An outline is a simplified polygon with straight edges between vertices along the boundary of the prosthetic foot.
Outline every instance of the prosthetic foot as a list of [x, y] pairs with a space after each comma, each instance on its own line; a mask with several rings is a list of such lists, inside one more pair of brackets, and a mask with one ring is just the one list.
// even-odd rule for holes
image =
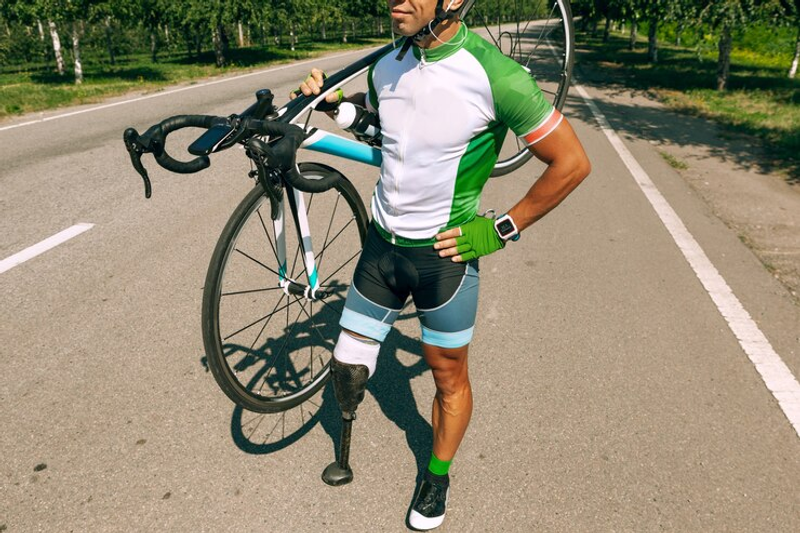
[[365, 365], [343, 363], [332, 357], [330, 364], [335, 396], [342, 412], [342, 427], [340, 447], [338, 460], [327, 466], [322, 474], [322, 478], [325, 483], [332, 486], [344, 485], [352, 481], [353, 475], [349, 465], [349, 456], [351, 440], [352, 424], [356, 417], [356, 409], [364, 398], [367, 381], [369, 377], [369, 368]]

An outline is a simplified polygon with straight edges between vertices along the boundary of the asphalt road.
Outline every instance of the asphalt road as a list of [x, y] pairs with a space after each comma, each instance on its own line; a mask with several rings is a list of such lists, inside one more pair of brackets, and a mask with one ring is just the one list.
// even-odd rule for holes
[[[0, 275], [1, 402], [0, 531], [403, 531], [419, 462], [426, 461], [430, 443], [429, 406], [434, 384], [420, 357], [416, 319], [401, 320], [386, 344], [355, 428], [352, 458], [356, 479], [349, 487], [331, 488], [320, 482], [321, 469], [333, 458], [337, 416], [329, 391], [304, 408], [277, 415], [242, 413], [221, 393], [205, 367], [199, 316], [205, 271], [217, 237], [233, 208], [250, 188], [245, 157], [234, 149], [217, 156], [210, 170], [191, 176], [170, 175], [150, 164], [155, 194], [147, 201], [120, 139], [125, 126], [143, 129], [169, 115], [191, 113], [227, 114], [245, 109], [257, 89], [270, 86], [281, 100], [310, 67], [303, 64], [0, 132], [0, 260], [77, 223], [93, 223], [93, 229]], [[476, 336], [470, 354], [475, 400], [474, 419], [452, 469], [451, 503], [443, 531], [687, 531], [800, 531], [800, 439], [702, 285], [581, 99], [573, 92], [565, 111], [593, 161], [594, 173], [565, 203], [502, 252], [482, 260], [482, 293]], [[777, 281], [648, 144], [625, 131], [626, 119], [636, 108], [606, 107], [602, 88], [588, 87], [589, 93], [794, 375], [800, 375], [800, 312]], [[489, 185], [482, 205], [504, 209], [523, 195], [542, 166], [533, 164]], [[335, 163], [367, 198], [377, 172], [363, 165]], [[352, 61], [356, 54], [315, 61], [329, 72]]]

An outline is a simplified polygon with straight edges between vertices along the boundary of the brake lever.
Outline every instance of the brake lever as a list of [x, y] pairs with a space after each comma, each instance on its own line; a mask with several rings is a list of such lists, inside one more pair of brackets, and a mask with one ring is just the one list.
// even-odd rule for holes
[[144, 183], [145, 191], [145, 197], [150, 198], [152, 193], [151, 184], [147, 171], [141, 161], [141, 155], [147, 151], [140, 141], [140, 137], [137, 131], [133, 128], [129, 128], [124, 131], [123, 137], [125, 145], [130, 157], [133, 166], [142, 178]]

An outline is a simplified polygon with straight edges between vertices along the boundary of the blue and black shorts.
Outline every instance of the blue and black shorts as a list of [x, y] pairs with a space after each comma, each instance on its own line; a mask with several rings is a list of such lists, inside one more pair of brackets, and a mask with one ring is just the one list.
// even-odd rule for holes
[[456, 263], [449, 258], [441, 258], [432, 245], [418, 246], [398, 246], [387, 241], [372, 224], [369, 229], [361, 256], [355, 270], [340, 323], [343, 328], [380, 342], [384, 340], [410, 294], [419, 313], [423, 343], [444, 348], [455, 348], [467, 345], [471, 341], [476, 317], [479, 286], [478, 262]]

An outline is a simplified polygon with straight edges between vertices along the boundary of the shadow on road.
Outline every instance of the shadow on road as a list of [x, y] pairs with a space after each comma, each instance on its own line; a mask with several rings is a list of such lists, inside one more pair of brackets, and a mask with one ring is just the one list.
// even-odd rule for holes
[[[367, 389], [377, 403], [383, 414], [404, 432], [409, 449], [414, 453], [419, 472], [427, 465], [432, 445], [432, 428], [428, 421], [421, 415], [411, 388], [411, 380], [429, 369], [423, 358], [419, 340], [404, 335], [394, 328], [381, 347], [376, 373], [369, 381]], [[238, 406], [234, 409], [231, 420], [231, 436], [236, 445], [244, 452], [257, 455], [270, 454], [284, 449], [294, 444], [307, 435], [319, 422], [331, 440], [331, 455], [313, 459], [319, 462], [320, 468], [334, 459], [340, 446], [341, 414], [333, 394], [332, 386], [328, 382], [321, 391], [297, 407], [278, 413], [269, 414], [253, 413]], [[367, 437], [370, 428], [357, 420], [354, 425], [354, 441]], [[400, 350], [419, 358], [408, 367], [397, 357]], [[269, 352], [271, 346], [283, 344], [285, 338], [269, 340], [258, 352], [263, 353]], [[401, 315], [398, 320], [416, 319], [416, 312], [411, 311]], [[327, 331], [333, 322], [328, 321], [320, 326]], [[287, 377], [298, 374], [297, 369], [285, 373]], [[356, 463], [361, 459], [355, 455], [351, 460]], [[338, 336], [338, 319], [335, 327]]]
[[[749, 135], [709, 125], [709, 120], [694, 116], [675, 113], [637, 98], [653, 99], [649, 91], [633, 89], [621, 86], [599, 83], [597, 73], [583, 68], [584, 73], [579, 81], [586, 85], [594, 85], [608, 94], [607, 98], [596, 98], [597, 103], [613, 128], [621, 135], [653, 142], [671, 144], [684, 147], [697, 147], [706, 150], [709, 156], [730, 163], [741, 169], [764, 173], [787, 172], [786, 181], [792, 184], [800, 184], [800, 165], [771, 154], [768, 147], [762, 148], [757, 140]], [[578, 117], [595, 128], [599, 128], [589, 108], [582, 105], [571, 108], [568, 117]], [[631, 103], [620, 103], [624, 100]]]

